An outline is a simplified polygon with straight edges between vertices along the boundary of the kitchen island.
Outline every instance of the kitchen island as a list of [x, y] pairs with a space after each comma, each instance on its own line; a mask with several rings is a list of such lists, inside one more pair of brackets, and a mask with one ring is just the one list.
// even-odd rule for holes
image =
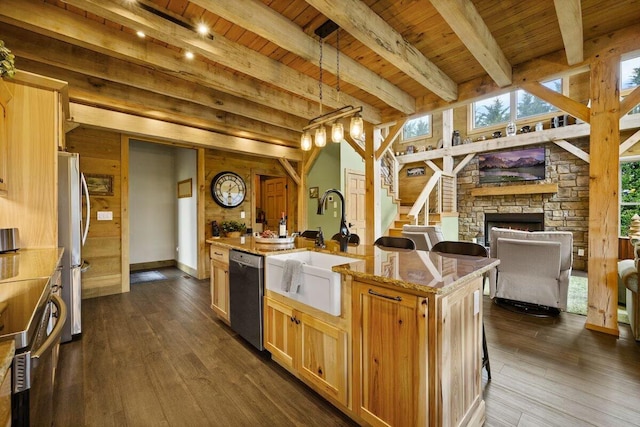
[[[360, 424], [427, 426], [483, 425], [485, 409], [482, 394], [482, 291], [484, 274], [498, 264], [499, 260], [419, 251], [387, 251], [368, 245], [348, 248], [346, 255], [354, 258], [354, 262], [334, 267], [333, 271], [342, 274], [341, 315], [333, 316], [270, 290], [265, 290], [264, 307], [264, 344], [274, 360], [309, 385]], [[213, 249], [229, 248], [248, 250], [253, 244], [248, 236], [242, 245], [232, 239], [209, 240]], [[309, 250], [307, 241], [297, 242], [289, 251]], [[266, 256], [283, 251], [254, 249]]]

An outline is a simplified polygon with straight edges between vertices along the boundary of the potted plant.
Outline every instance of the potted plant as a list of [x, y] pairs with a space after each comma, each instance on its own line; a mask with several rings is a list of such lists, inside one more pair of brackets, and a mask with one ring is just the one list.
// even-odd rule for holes
[[7, 47], [6, 49], [4, 42], [0, 39], [0, 78], [7, 77], [13, 77], [15, 74], [15, 66], [14, 61], [15, 57]]
[[228, 220], [221, 223], [221, 228], [225, 233], [226, 237], [240, 237], [240, 235], [244, 233], [246, 229], [246, 225], [237, 221], [233, 220]]

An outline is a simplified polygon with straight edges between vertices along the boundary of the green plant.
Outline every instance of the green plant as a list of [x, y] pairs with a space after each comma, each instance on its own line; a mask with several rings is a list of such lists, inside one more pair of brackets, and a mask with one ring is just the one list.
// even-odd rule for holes
[[15, 62], [14, 64], [15, 57], [7, 47], [6, 49], [4, 42], [0, 39], [0, 78], [7, 76], [8, 77], [13, 77], [15, 74]]
[[230, 232], [238, 231], [242, 232], [246, 230], [246, 225], [237, 221], [233, 220], [229, 220], [227, 221], [223, 221], [221, 224], [221, 228], [225, 233]]

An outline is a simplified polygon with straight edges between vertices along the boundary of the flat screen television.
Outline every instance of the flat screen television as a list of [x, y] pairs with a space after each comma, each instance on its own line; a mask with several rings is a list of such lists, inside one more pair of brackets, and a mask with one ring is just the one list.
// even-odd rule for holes
[[540, 147], [511, 151], [504, 151], [492, 152], [479, 155], [479, 183], [503, 183], [523, 181], [532, 181], [545, 179], [545, 147]]

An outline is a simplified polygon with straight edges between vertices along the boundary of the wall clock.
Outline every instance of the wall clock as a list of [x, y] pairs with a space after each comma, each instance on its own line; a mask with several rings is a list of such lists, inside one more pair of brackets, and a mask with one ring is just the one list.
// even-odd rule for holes
[[239, 206], [244, 200], [246, 192], [246, 185], [242, 177], [235, 173], [229, 171], [225, 171], [217, 174], [212, 180], [210, 190], [214, 201], [224, 208], [233, 208]]

